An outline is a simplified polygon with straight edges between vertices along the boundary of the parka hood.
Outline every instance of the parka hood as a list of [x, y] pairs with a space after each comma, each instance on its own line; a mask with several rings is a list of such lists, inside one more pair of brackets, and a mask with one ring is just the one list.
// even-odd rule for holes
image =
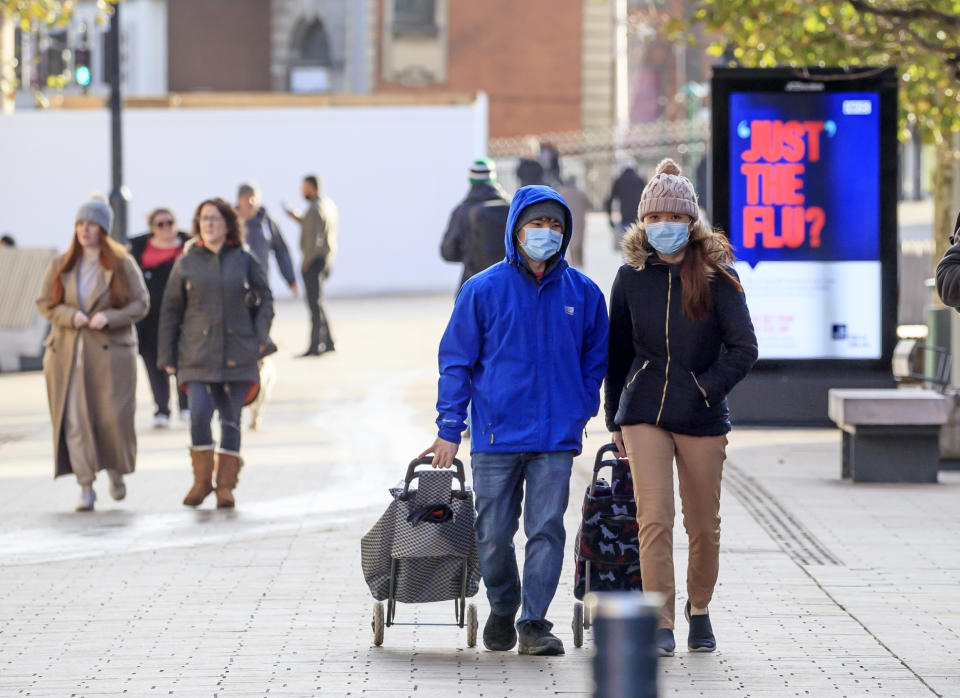
[[559, 193], [551, 187], [543, 185], [530, 185], [518, 189], [511, 202], [505, 232], [505, 242], [506, 258], [508, 262], [513, 263], [520, 261], [520, 254], [515, 243], [513, 232], [514, 227], [523, 209], [533, 204], [547, 200], [555, 200], [563, 206], [565, 215], [563, 238], [559, 255], [563, 258], [571, 238], [572, 226], [572, 216], [568, 205]]
[[[627, 264], [638, 270], [642, 270], [651, 256], [655, 254], [648, 241], [643, 224], [638, 221], [631, 225], [625, 234], [622, 242], [622, 246]], [[731, 261], [726, 247], [720, 237], [723, 234], [714, 232], [710, 227], [701, 220], [697, 220], [694, 224], [694, 228], [690, 236], [690, 241], [705, 240], [705, 250], [708, 257], [719, 265], [729, 265]], [[659, 258], [654, 257], [658, 262]]]

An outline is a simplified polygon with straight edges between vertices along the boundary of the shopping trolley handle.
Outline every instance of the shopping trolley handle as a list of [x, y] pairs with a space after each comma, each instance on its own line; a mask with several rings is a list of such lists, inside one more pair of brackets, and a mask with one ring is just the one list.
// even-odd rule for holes
[[609, 443], [604, 445], [598, 450], [595, 461], [590, 489], [591, 495], [594, 492], [599, 472], [605, 467], [613, 467], [617, 460], [604, 460], [602, 457], [608, 453], [618, 453], [618, 446], [614, 443]]
[[[411, 482], [419, 476], [421, 471], [416, 471], [419, 466], [432, 465], [432, 457], [425, 457], [412, 460], [409, 465], [404, 480], [404, 488], [398, 499], [404, 500], [409, 497], [409, 489]], [[453, 466], [456, 468], [455, 475], [460, 484], [460, 493], [466, 493], [464, 465], [460, 459], [453, 458]]]

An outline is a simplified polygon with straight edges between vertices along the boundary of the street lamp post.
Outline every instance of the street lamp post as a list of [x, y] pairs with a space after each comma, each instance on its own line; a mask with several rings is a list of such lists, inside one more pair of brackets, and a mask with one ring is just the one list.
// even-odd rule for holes
[[114, 212], [114, 225], [110, 235], [123, 245], [127, 242], [127, 204], [130, 198], [129, 191], [123, 183], [121, 81], [120, 66], [120, 4], [115, 4], [113, 8], [109, 35], [108, 70], [111, 88], [110, 96], [112, 160], [112, 187], [109, 197], [110, 204]]

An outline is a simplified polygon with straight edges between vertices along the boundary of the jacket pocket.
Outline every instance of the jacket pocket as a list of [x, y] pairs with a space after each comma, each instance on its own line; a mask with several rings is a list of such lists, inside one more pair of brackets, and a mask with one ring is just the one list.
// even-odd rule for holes
[[706, 396], [706, 391], [702, 387], [697, 379], [695, 374], [691, 371], [689, 372], [698, 391], [703, 398], [706, 407], [711, 407], [710, 403]]

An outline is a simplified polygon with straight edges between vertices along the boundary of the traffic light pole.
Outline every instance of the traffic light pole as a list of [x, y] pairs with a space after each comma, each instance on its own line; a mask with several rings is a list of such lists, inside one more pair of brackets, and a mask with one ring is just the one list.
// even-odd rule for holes
[[114, 5], [109, 35], [108, 72], [111, 88], [110, 96], [112, 160], [112, 189], [109, 196], [109, 201], [114, 213], [114, 225], [110, 235], [123, 245], [127, 243], [127, 206], [129, 198], [129, 191], [123, 184], [122, 113], [120, 62], [120, 18], [121, 4]]

